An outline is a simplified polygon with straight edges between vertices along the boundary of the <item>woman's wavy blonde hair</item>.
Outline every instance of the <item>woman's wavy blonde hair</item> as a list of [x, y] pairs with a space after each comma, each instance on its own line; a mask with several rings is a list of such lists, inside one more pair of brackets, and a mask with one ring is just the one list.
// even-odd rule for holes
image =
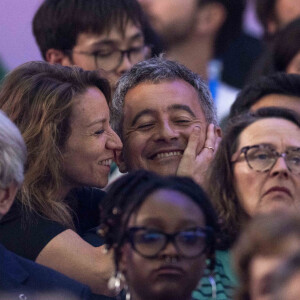
[[28, 151], [28, 158], [25, 168], [25, 177], [23, 185], [17, 197], [27, 211], [34, 212], [68, 227], [73, 229], [71, 210], [59, 195], [59, 191], [63, 184], [63, 171], [62, 150], [71, 133], [69, 122], [74, 99], [85, 92], [87, 88], [92, 86], [100, 88], [109, 103], [111, 97], [109, 84], [107, 80], [100, 77], [97, 71], [84, 71], [78, 67], [65, 67], [58, 65], [51, 65], [45, 62], [28, 62], [15, 69], [6, 76], [0, 91], [0, 107], [19, 128], [25, 141]]

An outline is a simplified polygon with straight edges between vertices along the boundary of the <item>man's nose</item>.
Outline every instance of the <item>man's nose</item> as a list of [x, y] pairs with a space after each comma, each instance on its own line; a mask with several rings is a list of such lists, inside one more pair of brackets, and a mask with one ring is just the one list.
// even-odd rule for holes
[[133, 65], [131, 61], [128, 53], [124, 53], [121, 59], [120, 65], [118, 67], [116, 71], [118, 74], [120, 76], [131, 69]]
[[178, 131], [168, 122], [164, 122], [160, 124], [157, 129], [156, 138], [158, 140], [170, 141], [174, 139], [177, 139], [179, 135]]

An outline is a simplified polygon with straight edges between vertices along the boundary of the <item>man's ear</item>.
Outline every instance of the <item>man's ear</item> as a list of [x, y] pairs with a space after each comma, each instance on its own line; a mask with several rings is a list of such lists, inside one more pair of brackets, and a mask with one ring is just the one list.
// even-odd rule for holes
[[52, 64], [59, 64], [65, 66], [71, 66], [72, 64], [69, 57], [64, 53], [63, 52], [63, 51], [51, 48], [52, 49], [48, 49], [46, 53], [46, 61]]
[[198, 35], [205, 36], [212, 36], [216, 35], [225, 22], [227, 15], [226, 8], [220, 3], [214, 2], [203, 5], [199, 9], [198, 7], [197, 17], [197, 21], [196, 30]]
[[11, 206], [12, 205], [18, 190], [18, 186], [16, 183], [12, 183], [7, 187], [2, 189], [1, 187], [0, 190], [0, 216], [2, 216], [6, 214], [9, 210]]
[[128, 169], [125, 162], [124, 158], [124, 154], [123, 149], [120, 154], [121, 155], [116, 156], [116, 163], [118, 167], [120, 172], [123, 173], [127, 173], [128, 171]]

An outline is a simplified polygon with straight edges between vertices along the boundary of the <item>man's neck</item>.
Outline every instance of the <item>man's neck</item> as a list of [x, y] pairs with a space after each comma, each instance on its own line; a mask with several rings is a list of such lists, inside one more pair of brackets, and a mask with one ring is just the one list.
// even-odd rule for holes
[[214, 47], [214, 43], [213, 39], [205, 37], [202, 39], [198, 37], [192, 37], [179, 43], [175, 43], [170, 45], [166, 52], [166, 56], [168, 59], [175, 60], [183, 64], [194, 72], [202, 76], [202, 78], [207, 79], [207, 65], [213, 57]]

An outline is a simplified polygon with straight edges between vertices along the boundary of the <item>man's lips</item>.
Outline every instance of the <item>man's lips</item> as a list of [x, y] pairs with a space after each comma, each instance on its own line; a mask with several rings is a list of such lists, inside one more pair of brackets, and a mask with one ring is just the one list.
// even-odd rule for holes
[[292, 197], [292, 195], [289, 189], [284, 187], [276, 186], [274, 187], [273, 187], [267, 190], [263, 195], [264, 196], [265, 196], [271, 193], [276, 192], [281, 192], [286, 194], [291, 197]]
[[182, 156], [183, 152], [183, 150], [173, 149], [175, 150], [161, 150], [152, 155], [151, 155], [148, 157], [152, 160], [157, 159], [161, 159], [171, 157], [178, 156]]

